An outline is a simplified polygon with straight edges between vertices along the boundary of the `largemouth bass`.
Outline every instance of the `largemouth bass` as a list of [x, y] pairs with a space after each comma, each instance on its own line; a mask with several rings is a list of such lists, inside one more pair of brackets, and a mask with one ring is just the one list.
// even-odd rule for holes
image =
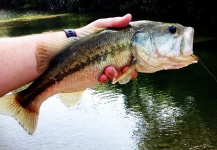
[[[118, 71], [124, 66], [130, 64], [130, 68], [123, 75], [116, 77], [113, 81], [113, 83], [120, 82], [118, 83], [124, 84], [130, 81], [132, 74], [135, 69], [139, 72], [146, 73], [152, 73], [160, 70], [175, 69], [181, 68], [198, 61], [198, 57], [193, 54], [193, 37], [194, 29], [191, 27], [186, 27], [176, 23], [166, 23], [150, 21], [136, 21], [130, 23], [128, 27], [120, 29], [90, 29], [88, 35], [76, 40], [66, 39], [56, 39], [55, 42], [47, 42], [41, 43], [37, 50], [36, 55], [38, 63], [38, 70], [44, 73], [34, 81], [28, 88], [18, 93], [7, 95], [1, 98], [0, 99], [0, 113], [14, 117], [29, 134], [33, 134], [36, 129], [40, 107], [45, 100], [55, 94], [60, 93], [62, 102], [66, 105], [70, 106], [77, 102], [85, 89], [95, 87], [98, 83], [98, 77], [102, 74], [105, 67], [114, 66]], [[53, 48], [48, 49], [46, 45], [53, 44]]]

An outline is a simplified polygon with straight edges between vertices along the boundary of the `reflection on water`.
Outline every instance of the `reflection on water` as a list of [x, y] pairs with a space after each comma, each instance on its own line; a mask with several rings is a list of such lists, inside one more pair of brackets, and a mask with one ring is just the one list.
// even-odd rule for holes
[[86, 14], [74, 14], [64, 13], [58, 14], [54, 12], [50, 12], [30, 11], [24, 11], [26, 12], [20, 11], [12, 11], [0, 10], [0, 26], [1, 24], [0, 31], [0, 36], [16, 36], [43, 32], [53, 30], [59, 30], [61, 29], [70, 27], [71, 28], [75, 28], [86, 25], [91, 20], [96, 17], [92, 17]]
[[[207, 77], [207, 72], [197, 73], [204, 69], [199, 63], [195, 66], [191, 66], [180, 70], [168, 71], [164, 71], [153, 74], [142, 74], [134, 81], [129, 84], [132, 84], [123, 86], [117, 85], [123, 92], [125, 96], [125, 103], [127, 112], [139, 113], [140, 118], [139, 122], [136, 122], [137, 126], [134, 130], [134, 136], [140, 149], [157, 149], [161, 148], [170, 149], [216, 149], [217, 135], [217, 130], [216, 92], [217, 86], [214, 80], [208, 75]], [[196, 78], [202, 78], [204, 79], [206, 83], [200, 82], [201, 81]], [[194, 78], [194, 75], [198, 77]]]
[[60, 103], [57, 96], [53, 96], [43, 104], [40, 114], [38, 127], [36, 132], [33, 136], [29, 136], [17, 123], [14, 119], [4, 116], [0, 116], [1, 123], [0, 124], [0, 129], [1, 133], [0, 138], [0, 149], [30, 149], [28, 148], [37, 149], [58, 149], [62, 150], [69, 149], [102, 149], [106, 146], [107, 149], [115, 149], [119, 148], [126, 149], [134, 145], [131, 139], [132, 131], [134, 128], [134, 123], [136, 118], [126, 115], [123, 105], [123, 95], [113, 95], [112, 92], [106, 92], [102, 95], [112, 95], [115, 101], [103, 99], [94, 94], [92, 90], [85, 91], [85, 93], [81, 101], [77, 106], [68, 109]]
[[[167, 71], [162, 71], [152, 74], [140, 74], [138, 78], [125, 85], [111, 85], [113, 84], [100, 85], [95, 89], [85, 91], [81, 101], [75, 107], [67, 108], [60, 103], [57, 95], [50, 98], [43, 104], [41, 109], [37, 131], [33, 136], [29, 136], [17, 123], [13, 118], [0, 115], [0, 149], [11, 150], [9, 149], [21, 150], [30, 148], [35, 149], [117, 149], [132, 150], [130, 149], [153, 150], [157, 149], [171, 150], [190, 149], [194, 150], [201, 149], [217, 149], [217, 84], [200, 62], [179, 70]], [[16, 12], [0, 11], [0, 36], [14, 36], [32, 33], [42, 32], [45, 30], [56, 30], [70, 27], [73, 28], [83, 26], [98, 17], [84, 14], [54, 14], [31, 11], [25, 12]], [[211, 42], [194, 45], [195, 52], [214, 76], [217, 76], [216, 58], [217, 54], [216, 46]], [[53, 15], [53, 17], [41, 18], [36, 18], [37, 14], [46, 16]], [[22, 18], [30, 15], [34, 16], [32, 21]], [[12, 21], [5, 21], [14, 18], [16, 18]]]

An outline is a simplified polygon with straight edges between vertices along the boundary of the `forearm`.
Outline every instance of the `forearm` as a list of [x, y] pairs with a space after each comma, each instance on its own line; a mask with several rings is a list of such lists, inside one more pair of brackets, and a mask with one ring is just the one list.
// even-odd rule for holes
[[[61, 31], [60, 32], [48, 33], [32, 35], [20, 37], [8, 38], [0, 38], [0, 97], [15, 89], [35, 80], [40, 74], [37, 69], [36, 51], [38, 46], [42, 42], [46, 41], [50, 39], [59, 38], [66, 38], [65, 32]], [[84, 27], [74, 30], [79, 38], [84, 33], [89, 29], [96, 28], [120, 28], [124, 27], [128, 25], [132, 18], [133, 17], [129, 14], [122, 17], [118, 17], [102, 19], [97, 20], [91, 23]], [[113, 67], [109, 67], [105, 69], [105, 74], [99, 77], [99, 82], [105, 83], [114, 78], [117, 71]], [[137, 75], [137, 71], [134, 76], [134, 79]]]
[[38, 44], [42, 42], [43, 41], [48, 40], [51, 38], [55, 37], [59, 38], [64, 37], [66, 38], [65, 33], [62, 31], [58, 32], [48, 33], [42, 34], [38, 34], [26, 36], [19, 37], [5, 38], [0, 38], [0, 57], [1, 55], [0, 62], [0, 96], [2, 96], [7, 93], [36, 79], [40, 74], [37, 70], [37, 62], [36, 57], [35, 55]]

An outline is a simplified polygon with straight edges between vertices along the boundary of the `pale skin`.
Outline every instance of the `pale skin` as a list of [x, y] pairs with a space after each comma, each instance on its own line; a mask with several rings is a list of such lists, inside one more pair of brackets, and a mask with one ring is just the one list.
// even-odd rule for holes
[[[30, 35], [18, 37], [0, 38], [0, 54], [1, 58], [0, 65], [0, 97], [15, 89], [33, 81], [41, 75], [37, 69], [37, 62], [35, 54], [38, 44], [44, 40], [49, 39], [53, 37], [66, 38], [66, 34], [62, 31], [57, 32], [49, 32], [47, 33]], [[99, 19], [81, 28], [75, 29], [75, 31], [78, 37], [82, 35], [82, 31], [91, 27], [102, 28], [109, 28], [107, 27], [115, 28], [120, 28], [124, 27], [128, 25], [132, 18], [133, 17], [129, 14], [122, 17], [117, 17], [111, 18]], [[123, 67], [121, 71], [116, 70], [113, 66], [109, 66], [105, 68], [104, 73], [100, 76], [98, 80], [102, 83], [106, 83], [127, 70], [129, 66]], [[135, 70], [132, 76], [132, 79], [136, 78], [138, 74], [136, 70]]]

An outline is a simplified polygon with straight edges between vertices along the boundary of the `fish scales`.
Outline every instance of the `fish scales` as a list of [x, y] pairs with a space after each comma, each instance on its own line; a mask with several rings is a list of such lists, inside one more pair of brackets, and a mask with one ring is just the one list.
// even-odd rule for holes
[[[36, 54], [39, 71], [44, 71], [41, 76], [34, 81], [28, 88], [20, 92], [4, 96], [0, 98], [0, 113], [14, 117], [23, 127], [29, 134], [33, 134], [36, 130], [40, 106], [46, 99], [55, 94], [59, 93], [62, 103], [67, 106], [71, 106], [77, 103], [81, 96], [83, 91], [87, 88], [94, 88], [98, 83], [98, 79], [106, 66], [113, 66], [119, 71], [124, 65], [131, 65], [125, 73], [114, 78], [113, 83], [120, 82], [118, 83], [124, 84], [130, 81], [134, 70], [144, 73], [152, 73], [160, 70], [177, 69], [187, 66], [198, 61], [198, 57], [193, 54], [193, 35], [194, 29], [191, 27], [186, 27], [176, 23], [166, 23], [142, 20], [142, 21], [131, 22], [128, 27], [119, 29], [95, 29], [88, 35], [74, 41], [66, 39], [53, 39], [57, 41], [52, 42], [45, 41], [38, 49]], [[49, 44], [54, 45], [53, 49], [49, 49]], [[55, 45], [56, 42], [60, 45]]]
[[[40, 77], [26, 90], [20, 92], [16, 99], [20, 102], [23, 107], [27, 107], [31, 103], [32, 103], [35, 98], [45, 91], [50, 87], [57, 84], [69, 75], [72, 76], [70, 84], [79, 80], [83, 80], [87, 79], [90, 80], [90, 74], [94, 75], [93, 76], [92, 80], [97, 80], [97, 76], [101, 74], [104, 68], [109, 65], [113, 65], [118, 69], [124, 65], [129, 64], [131, 52], [130, 51], [130, 37], [132, 37], [132, 33], [127, 29], [121, 32], [109, 31], [109, 30], [92, 38], [92, 36], [87, 39], [79, 41], [72, 46], [62, 51], [52, 60], [50, 65], [47, 71]], [[87, 72], [78, 73], [79, 78], [77, 80], [74, 74], [77, 72], [82, 71], [85, 67], [95, 66]], [[106, 41], [109, 36], [112, 37], [116, 37]], [[101, 39], [98, 42], [97, 39]], [[79, 90], [76, 87], [75, 90]]]

